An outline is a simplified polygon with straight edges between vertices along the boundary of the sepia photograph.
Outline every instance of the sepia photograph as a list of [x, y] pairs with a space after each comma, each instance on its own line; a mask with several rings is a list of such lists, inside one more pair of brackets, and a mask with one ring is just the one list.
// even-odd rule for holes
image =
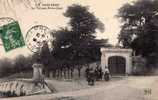
[[158, 100], [158, 51], [158, 0], [102, 0], [98, 1], [94, 0], [0, 0], [0, 100]]

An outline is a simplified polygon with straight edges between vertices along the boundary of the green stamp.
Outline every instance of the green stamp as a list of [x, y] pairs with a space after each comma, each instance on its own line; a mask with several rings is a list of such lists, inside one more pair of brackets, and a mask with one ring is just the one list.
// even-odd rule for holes
[[4, 47], [6, 52], [7, 52], [13, 49], [24, 46], [25, 44], [23, 37], [21, 32], [20, 27], [17, 21], [13, 21], [13, 22], [7, 24], [0, 27], [0, 33], [3, 44]]

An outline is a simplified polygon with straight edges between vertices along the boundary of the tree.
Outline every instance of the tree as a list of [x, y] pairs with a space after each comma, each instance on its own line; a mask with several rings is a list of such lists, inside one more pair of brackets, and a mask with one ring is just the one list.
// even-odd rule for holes
[[22, 55], [20, 55], [16, 57], [14, 61], [15, 63], [14, 64], [14, 68], [15, 68], [17, 73], [21, 73], [19, 72], [23, 71], [24, 67], [25, 69], [26, 63], [26, 58]]
[[122, 19], [121, 20], [123, 24], [118, 38], [119, 38], [119, 42], [123, 45], [124, 48], [132, 48], [136, 53], [136, 55], [142, 55], [148, 58], [151, 54], [155, 53], [158, 54], [158, 33], [157, 35], [158, 29], [158, 16], [157, 18], [158, 10], [158, 1], [156, 0], [139, 0], [135, 2], [132, 3], [134, 4], [126, 4], [119, 9], [118, 17]]
[[[73, 60], [77, 61], [77, 63], [79, 63], [78, 61], [82, 60], [83, 59], [88, 61], [89, 60], [99, 60], [94, 58], [94, 57], [99, 58], [101, 58], [97, 56], [100, 56], [100, 45], [98, 45], [97, 41], [98, 41], [94, 35], [96, 34], [96, 30], [99, 29], [102, 33], [104, 30], [104, 25], [99, 19], [95, 17], [93, 13], [89, 12], [89, 11], [88, 7], [83, 6], [74, 4], [74, 5], [68, 7], [68, 8], [64, 14], [66, 18], [67, 17], [71, 19], [70, 20], [69, 24], [71, 27], [71, 31], [73, 34], [71, 41], [72, 39], [71, 44], [72, 42], [71, 47], [73, 51], [71, 53], [73, 56]], [[95, 56], [91, 54], [94, 54], [94, 51], [96, 55]], [[108, 41], [104, 41], [106, 45], [106, 43]]]
[[100, 60], [100, 47], [108, 42], [106, 41], [108, 40], [101, 40], [102, 42], [104, 41], [104, 44], [102, 44], [95, 37], [96, 31], [98, 28], [102, 33], [104, 30], [104, 25], [99, 19], [95, 17], [93, 13], [89, 12], [89, 11], [88, 7], [86, 7], [79, 5], [72, 5], [71, 7], [70, 5], [64, 14], [64, 16], [70, 18], [70, 22], [67, 24], [69, 24], [71, 28], [68, 32], [68, 30], [65, 30], [66, 34], [65, 35], [67, 36], [62, 35], [67, 41], [63, 42], [66, 43], [67, 43], [64, 49], [66, 50], [64, 50], [69, 58], [70, 61], [75, 65], [76, 65], [80, 76], [81, 66], [84, 64], [94, 61]]
[[[71, 74], [72, 74], [73, 68], [75, 65], [80, 66], [86, 63], [92, 62], [93, 61], [100, 60], [100, 47], [106, 45], [107, 41], [106, 39], [104, 40], [97, 40], [95, 36], [96, 30], [98, 29], [102, 31], [100, 32], [104, 31], [104, 26], [94, 15], [94, 14], [88, 11], [88, 7], [86, 7], [79, 5], [72, 5], [71, 7], [70, 5], [64, 14], [65, 17], [69, 17], [70, 19], [70, 21], [68, 25], [72, 28], [71, 29], [65, 28], [61, 28], [58, 30], [53, 31], [52, 33], [55, 37], [56, 38], [54, 42], [52, 43], [54, 47], [53, 51], [49, 54], [48, 51], [41, 53], [41, 54], [45, 55], [51, 55], [51, 57], [46, 57], [52, 60], [50, 61], [53, 62], [57, 67], [58, 65], [58, 69], [63, 70], [63, 67], [66, 67], [71, 70]], [[81, 67], [77, 67], [79, 69], [79, 73]], [[72, 66], [73, 67], [68, 67], [68, 66]], [[55, 66], [50, 66], [53, 67]]]
[[18, 73], [32, 70], [32, 66], [33, 62], [32, 60], [33, 60], [31, 56], [26, 57], [22, 55], [17, 56], [14, 60], [14, 69], [13, 73]]
[[79, 37], [80, 36], [83, 37], [87, 37], [91, 38], [88, 36], [92, 36], [92, 34], [95, 34], [97, 28], [98, 29], [102, 31], [104, 31], [104, 26], [103, 22], [102, 24], [100, 20], [95, 17], [93, 13], [89, 12], [89, 11], [88, 7], [83, 6], [74, 4], [74, 5], [68, 7], [67, 11], [64, 14], [65, 16], [70, 18], [70, 20], [69, 24], [72, 28], [72, 31], [79, 35], [75, 38], [81, 38]]
[[[101, 40], [101, 41], [96, 39], [95, 34], [97, 29], [101, 30], [101, 32], [104, 31], [104, 26], [94, 15], [94, 14], [88, 11], [88, 7], [86, 7], [79, 5], [72, 5], [71, 7], [70, 5], [64, 14], [65, 17], [69, 17], [70, 19], [69, 25], [71, 28], [72, 29], [62, 28], [59, 30], [52, 33], [53, 34], [55, 34], [56, 39], [54, 53], [56, 57], [64, 59], [70, 60], [77, 63], [82, 63], [77, 61], [85, 61], [84, 63], [89, 60], [99, 60], [100, 58], [100, 47], [107, 44], [107, 40]], [[67, 56], [62, 56], [65, 55]], [[82, 60], [83, 59], [85, 60]]]
[[0, 61], [0, 77], [4, 77], [10, 75], [11, 74], [13, 69], [14, 69], [13, 64], [13, 63], [10, 59], [6, 58], [2, 59]]

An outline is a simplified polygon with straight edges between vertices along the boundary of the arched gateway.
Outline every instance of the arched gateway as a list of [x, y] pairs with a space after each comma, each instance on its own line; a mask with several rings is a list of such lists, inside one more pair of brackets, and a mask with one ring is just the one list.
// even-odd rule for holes
[[132, 70], [132, 51], [131, 49], [127, 49], [113, 48], [101, 48], [101, 54], [102, 52], [101, 59], [101, 64], [103, 71], [105, 70], [105, 66], [107, 66], [109, 70], [112, 75], [120, 75], [131, 74]]

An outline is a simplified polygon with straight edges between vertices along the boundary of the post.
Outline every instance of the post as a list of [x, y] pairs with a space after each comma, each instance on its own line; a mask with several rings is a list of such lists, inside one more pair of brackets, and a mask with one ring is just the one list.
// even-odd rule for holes
[[36, 64], [33, 64], [32, 68], [33, 66], [33, 80], [35, 81], [39, 81], [43, 80], [43, 72], [42, 74], [43, 70], [43, 65], [38, 63], [34, 63]]

